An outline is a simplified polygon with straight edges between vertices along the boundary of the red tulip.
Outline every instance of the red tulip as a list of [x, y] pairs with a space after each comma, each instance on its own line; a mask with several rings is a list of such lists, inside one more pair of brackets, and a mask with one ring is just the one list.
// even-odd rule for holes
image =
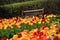
[[37, 32], [39, 36], [42, 36], [43, 34], [43, 32], [41, 32], [38, 30]]
[[60, 38], [57, 39], [60, 40]]
[[2, 19], [0, 17], [0, 23], [2, 23]]
[[18, 18], [17, 22], [21, 22], [20, 18], [19, 20]]
[[0, 39], [3, 40], [7, 40], [7, 38], [3, 37], [5, 38]]
[[47, 26], [42, 26], [43, 31], [46, 27]]
[[48, 40], [50, 39], [46, 36], [42, 35], [40, 39], [43, 40]]
[[60, 40], [60, 38], [56, 36], [55, 35], [53, 40]]
[[58, 37], [56, 36], [55, 35], [53, 40], [58, 40]]
[[42, 23], [46, 24], [45, 23], [47, 22], [43, 19], [42, 18]]
[[22, 37], [22, 34], [20, 32], [18, 35], [18, 38]]
[[39, 38], [44, 34], [38, 30], [38, 31], [34, 33], [34, 36], [39, 37]]
[[34, 21], [34, 19], [31, 20]]
[[35, 32], [34, 32], [33, 36], [34, 34], [34, 36], [38, 34]]
[[59, 34], [60, 32], [60, 28], [59, 27], [57, 31], [58, 31]]

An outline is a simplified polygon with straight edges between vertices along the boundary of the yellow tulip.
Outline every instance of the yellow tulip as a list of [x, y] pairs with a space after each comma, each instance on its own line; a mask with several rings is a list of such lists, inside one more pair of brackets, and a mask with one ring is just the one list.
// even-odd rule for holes
[[56, 35], [60, 38], [60, 34]]
[[18, 25], [16, 26], [19, 28], [22, 26]]
[[49, 37], [50, 39], [52, 36], [52, 34], [50, 34]]
[[8, 25], [6, 25], [5, 24], [4, 29], [7, 29]]
[[33, 25], [33, 23], [29, 23], [29, 25]]
[[1, 29], [4, 27], [0, 26], [0, 30]]
[[36, 21], [39, 21], [39, 19], [40, 18], [36, 17]]
[[50, 26], [51, 29], [56, 31], [56, 28], [55, 25], [56, 27], [55, 23], [52, 23]]
[[13, 26], [9, 27], [12, 28], [13, 28]]
[[41, 24], [40, 20], [38, 23], [39, 24]]
[[17, 34], [12, 37], [14, 38], [18, 38], [18, 35]]
[[26, 35], [23, 31], [22, 33], [22, 37], [25, 37]]
[[3, 24], [1, 22], [0, 24], [0, 29], [2, 29], [3, 28]]

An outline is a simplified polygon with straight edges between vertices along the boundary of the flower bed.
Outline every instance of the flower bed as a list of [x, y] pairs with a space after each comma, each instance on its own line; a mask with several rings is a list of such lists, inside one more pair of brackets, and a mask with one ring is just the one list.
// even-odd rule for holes
[[[54, 24], [52, 24], [53, 25], [51, 29], [48, 28], [49, 27], [43, 26], [41, 29], [38, 30], [37, 28], [32, 30], [29, 33], [28, 30], [25, 30], [23, 32], [21, 32], [13, 36], [10, 40], [60, 40], [60, 28], [55, 28]], [[57, 33], [59, 33], [57, 34]], [[53, 27], [54, 27], [54, 28]], [[54, 28], [55, 28], [55, 29]]]
[[[41, 19], [43, 18], [33, 16], [31, 17], [28, 16], [24, 18], [18, 17], [19, 18], [14, 17], [9, 19], [0, 19], [0, 39], [3, 40], [9, 40], [7, 39], [14, 40], [50, 40], [52, 36], [53, 37], [55, 37], [52, 39], [56, 40], [54, 39], [60, 40], [60, 35], [59, 37], [60, 33], [59, 35], [60, 31], [59, 25], [60, 25], [58, 18], [57, 20], [55, 15], [47, 15], [49, 16], [44, 15], [44, 19]], [[57, 33], [58, 33], [58, 34], [57, 35]]]

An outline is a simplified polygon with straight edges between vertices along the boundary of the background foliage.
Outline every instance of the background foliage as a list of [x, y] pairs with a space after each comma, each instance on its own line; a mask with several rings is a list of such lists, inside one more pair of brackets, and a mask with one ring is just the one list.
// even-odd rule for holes
[[[21, 2], [32, 1], [36, 1], [34, 0], [0, 0], [0, 5], [9, 4]], [[41, 0], [43, 1], [45, 0]]]
[[[60, 5], [58, 4], [60, 4], [59, 0], [25, 0], [27, 2], [21, 2], [10, 4], [6, 2], [8, 4], [2, 3], [6, 5], [0, 5], [0, 17], [5, 18], [7, 18], [15, 16], [21, 16], [23, 10], [29, 10], [34, 9], [45, 8], [45, 13], [52, 13], [59, 14], [60, 12], [59, 13], [60, 9]], [[17, 1], [19, 0], [15, 0]], [[23, 1], [23, 0], [22, 0], [22, 1]]]

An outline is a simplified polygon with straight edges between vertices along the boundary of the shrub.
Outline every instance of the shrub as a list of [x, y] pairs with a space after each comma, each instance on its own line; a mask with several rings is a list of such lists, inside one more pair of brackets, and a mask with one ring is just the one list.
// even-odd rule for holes
[[58, 9], [59, 5], [59, 1], [55, 2], [57, 1], [50, 0], [52, 1], [44, 0], [34, 0], [36, 1], [32, 0], [34, 1], [30, 1], [18, 3], [11, 4], [3, 5], [0, 6], [0, 11], [1, 9], [0, 14], [4, 16], [0, 16], [4, 18], [7, 17], [5, 18], [9, 17], [8, 18], [10, 17], [17, 16], [21, 16], [23, 10], [38, 9], [41, 8], [45, 8], [45, 13], [53, 13], [51, 12], [55, 13], [59, 13], [59, 7]]

